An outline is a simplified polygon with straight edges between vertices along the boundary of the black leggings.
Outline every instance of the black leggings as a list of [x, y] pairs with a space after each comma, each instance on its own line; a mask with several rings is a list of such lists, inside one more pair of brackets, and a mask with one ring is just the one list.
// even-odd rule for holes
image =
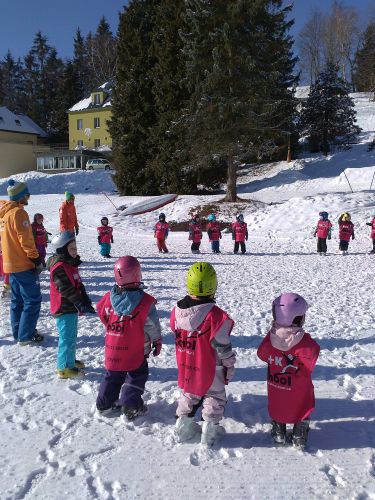
[[327, 251], [327, 247], [326, 238], [318, 238], [317, 245], [317, 252], [320, 253], [326, 253]]
[[234, 253], [237, 253], [239, 249], [239, 246], [241, 246], [241, 253], [243, 253], [243, 255], [246, 251], [246, 245], [244, 241], [240, 241], [242, 242], [235, 242], [234, 245]]

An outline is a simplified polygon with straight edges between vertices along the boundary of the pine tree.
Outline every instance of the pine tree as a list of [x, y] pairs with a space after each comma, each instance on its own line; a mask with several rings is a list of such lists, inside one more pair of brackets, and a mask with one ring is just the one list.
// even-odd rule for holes
[[0, 104], [7, 107], [12, 111], [18, 113], [22, 113], [22, 73], [23, 69], [19, 58], [16, 62], [9, 50], [4, 59], [0, 64], [1, 81], [0, 82]]
[[102, 17], [97, 28], [95, 35], [89, 33], [86, 39], [86, 48], [88, 59], [88, 64], [92, 88], [109, 81], [113, 81], [116, 75], [117, 61], [117, 41], [110, 29], [110, 27], [104, 16]]
[[338, 77], [338, 69], [336, 65], [328, 63], [326, 69], [320, 73], [316, 82], [311, 86], [308, 98], [301, 112], [301, 133], [308, 137], [309, 144], [311, 152], [322, 151], [326, 156], [330, 150], [330, 144], [335, 143], [345, 143], [360, 131], [359, 127], [355, 125], [356, 119], [356, 114], [353, 101], [349, 95], [349, 88], [342, 78]]
[[155, 59], [154, 65], [151, 71], [151, 77], [155, 84], [153, 88], [153, 95], [155, 102], [154, 108], [156, 117], [155, 125], [149, 131], [149, 147], [153, 152], [152, 158], [148, 163], [149, 168], [155, 173], [161, 192], [171, 192], [189, 190], [193, 187], [190, 180], [181, 167], [184, 159], [179, 152], [186, 150], [184, 137], [174, 125], [181, 118], [181, 110], [186, 107], [189, 94], [186, 84], [186, 61], [182, 54], [183, 44], [182, 38], [178, 34], [180, 30], [186, 30], [186, 26], [183, 21], [183, 15], [185, 11], [185, 0], [162, 0], [156, 9], [155, 22], [156, 29], [152, 32], [152, 44], [150, 49]]
[[184, 52], [187, 59], [187, 76], [189, 88], [192, 93], [185, 115], [184, 127], [190, 141], [189, 150], [195, 157], [195, 168], [209, 165], [213, 157], [221, 158], [227, 169], [227, 201], [236, 201], [236, 173], [238, 164], [244, 156], [256, 158], [272, 158], [285, 148], [295, 104], [289, 87], [294, 84], [293, 68], [296, 60], [292, 56], [292, 40], [288, 33], [291, 23], [285, 20], [292, 7], [282, 8], [282, 0], [238, 0], [230, 2], [223, 0], [187, 0], [186, 21], [188, 28], [184, 36]]
[[364, 92], [374, 92], [375, 96], [375, 22], [371, 22], [367, 27], [364, 33], [362, 45], [357, 52], [355, 58], [354, 83], [357, 91]]
[[80, 30], [78, 27], [76, 33], [74, 40], [74, 53], [72, 63], [74, 68], [69, 68], [68, 73], [74, 72], [74, 78], [72, 74], [72, 84], [74, 81], [74, 91], [73, 89], [74, 97], [70, 106], [83, 98], [92, 91], [93, 86], [90, 77], [90, 71], [86, 44], [85, 39], [82, 35]]
[[151, 77], [151, 71], [155, 63], [153, 55], [149, 49], [155, 20], [155, 8], [159, 2], [152, 0], [132, 0], [121, 14], [118, 32], [118, 68], [116, 82], [112, 95], [112, 119], [109, 127], [113, 142], [114, 160], [116, 167], [115, 182], [120, 192], [125, 195], [144, 194], [159, 194], [159, 188], [157, 180], [146, 164], [152, 159], [152, 152], [149, 148], [149, 130], [156, 124], [155, 109], [155, 100], [153, 94], [154, 81]]
[[35, 36], [32, 47], [24, 60], [23, 85], [23, 110], [29, 116], [39, 125], [49, 133], [54, 134], [58, 130], [59, 126], [55, 118], [59, 82], [64, 66], [62, 60], [58, 58], [56, 50], [48, 45], [46, 36], [45, 38], [39, 30]]

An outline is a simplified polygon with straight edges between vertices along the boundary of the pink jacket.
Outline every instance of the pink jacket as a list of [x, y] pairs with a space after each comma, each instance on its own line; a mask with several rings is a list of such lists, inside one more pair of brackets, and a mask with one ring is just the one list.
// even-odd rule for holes
[[210, 241], [219, 241], [221, 237], [220, 225], [217, 221], [213, 221], [208, 223], [206, 228], [208, 235]]
[[168, 236], [169, 228], [169, 224], [166, 222], [162, 222], [160, 221], [155, 224], [154, 234], [155, 238], [164, 240]]
[[344, 241], [349, 241], [352, 236], [354, 237], [354, 224], [350, 221], [342, 221], [340, 222], [339, 223], [339, 240]]
[[319, 220], [316, 227], [315, 233], [318, 237], [319, 238], [327, 238], [331, 233], [332, 224], [329, 220], [323, 221], [325, 220]]
[[237, 221], [233, 223], [232, 224], [232, 239], [233, 239], [237, 242], [243, 242], [248, 239], [248, 234], [247, 225], [245, 222], [241, 223]]
[[194, 243], [198, 243], [201, 241], [202, 237], [202, 232], [201, 225], [196, 223], [190, 223], [189, 226], [189, 240], [193, 241]]
[[[320, 350], [319, 345], [305, 332], [298, 329], [296, 333], [299, 337], [299, 341], [291, 347], [284, 350], [276, 347], [271, 330], [260, 344], [257, 353], [258, 357], [267, 364], [267, 377], [268, 409], [270, 417], [274, 420], [283, 423], [295, 423], [308, 418], [315, 407], [314, 387], [311, 378]], [[288, 337], [286, 332], [284, 339], [280, 337], [282, 344]]]
[[100, 239], [100, 243], [105, 243], [109, 244], [112, 242], [113, 238], [113, 228], [109, 226], [105, 226], [103, 225], [97, 228], [97, 231]]
[[234, 324], [233, 320], [221, 309], [213, 303], [206, 303], [183, 309], [176, 305], [171, 313], [170, 322], [171, 330], [175, 333], [176, 357], [178, 372], [178, 385], [187, 393], [202, 396], [206, 394], [213, 382], [217, 365], [227, 367], [226, 360], [230, 360], [234, 366], [235, 357], [231, 348], [229, 336]]

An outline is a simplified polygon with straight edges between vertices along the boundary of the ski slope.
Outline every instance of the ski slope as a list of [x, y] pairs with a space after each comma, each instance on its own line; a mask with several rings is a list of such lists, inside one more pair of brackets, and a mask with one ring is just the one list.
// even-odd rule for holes
[[[216, 302], [234, 318], [233, 342], [238, 359], [235, 377], [228, 387], [228, 403], [223, 424], [227, 435], [213, 450], [202, 449], [198, 442], [177, 445], [174, 435], [174, 414], [179, 393], [174, 352], [174, 340], [168, 326], [170, 312], [176, 301], [184, 296], [186, 270], [194, 261], [186, 233], [172, 232], [167, 242], [171, 254], [159, 255], [152, 235], [157, 212], [125, 217], [100, 193], [105, 190], [117, 207], [138, 202], [147, 197], [118, 197], [106, 172], [81, 172], [54, 176], [32, 173], [14, 176], [29, 181], [31, 193], [28, 214], [44, 213], [46, 230], [55, 233], [58, 226], [58, 209], [66, 189], [75, 192], [80, 229], [77, 244], [84, 263], [80, 268], [84, 284], [94, 303], [113, 285], [113, 261], [100, 257], [95, 232], [102, 216], [107, 214], [114, 229], [113, 257], [129, 254], [139, 257], [148, 291], [157, 298], [165, 345], [159, 358], [150, 358], [150, 376], [145, 397], [150, 412], [129, 424], [123, 417], [105, 418], [95, 412], [95, 400], [103, 371], [104, 333], [97, 317], [80, 317], [77, 355], [87, 366], [83, 379], [59, 380], [55, 376], [57, 334], [53, 318], [49, 314], [48, 290], [49, 278], [45, 271], [41, 276], [43, 300], [38, 329], [47, 337], [42, 347], [15, 346], [10, 330], [7, 302], [0, 302], [0, 427], [1, 499], [58, 499], [78, 496], [82, 499], [229, 499], [375, 499], [375, 314], [374, 255], [368, 255], [371, 245], [367, 223], [375, 206], [375, 190], [368, 190], [375, 170], [375, 151], [367, 152], [369, 142], [375, 134], [375, 105], [357, 94], [358, 121], [366, 124], [359, 144], [326, 158], [317, 155], [252, 171], [243, 170], [239, 179], [239, 196], [258, 201], [243, 212], [249, 228], [248, 254], [233, 255], [230, 234], [223, 234], [221, 255], [211, 254], [207, 236], [203, 238], [201, 259], [211, 262], [217, 270], [219, 282]], [[284, 290], [301, 293], [310, 304], [305, 327], [322, 347], [313, 378], [316, 398], [307, 451], [301, 453], [289, 447], [276, 449], [270, 441], [266, 394], [266, 367], [256, 356], [257, 347], [271, 325], [271, 301]], [[320, 210], [328, 210], [335, 227], [326, 258], [317, 256], [312, 232]], [[219, 196], [182, 196], [163, 209], [168, 220], [184, 221], [192, 208], [219, 200]], [[348, 257], [338, 252], [337, 217], [344, 210], [351, 211], [357, 237], [350, 244]], [[223, 205], [218, 219], [231, 221], [230, 207]], [[353, 187], [353, 194], [346, 182], [343, 169]], [[4, 192], [5, 180], [0, 180], [0, 193]]]

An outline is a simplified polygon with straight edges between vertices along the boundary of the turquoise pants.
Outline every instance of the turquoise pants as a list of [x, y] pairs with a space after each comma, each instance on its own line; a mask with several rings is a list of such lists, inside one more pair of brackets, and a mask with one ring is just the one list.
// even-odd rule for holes
[[64, 314], [56, 318], [56, 324], [59, 336], [57, 360], [57, 368], [61, 370], [67, 368], [72, 368], [75, 366], [76, 352], [76, 346], [78, 323], [78, 313], [70, 313], [68, 314]]
[[108, 243], [100, 243], [100, 253], [103, 257], [104, 256], [110, 255], [111, 245]]

